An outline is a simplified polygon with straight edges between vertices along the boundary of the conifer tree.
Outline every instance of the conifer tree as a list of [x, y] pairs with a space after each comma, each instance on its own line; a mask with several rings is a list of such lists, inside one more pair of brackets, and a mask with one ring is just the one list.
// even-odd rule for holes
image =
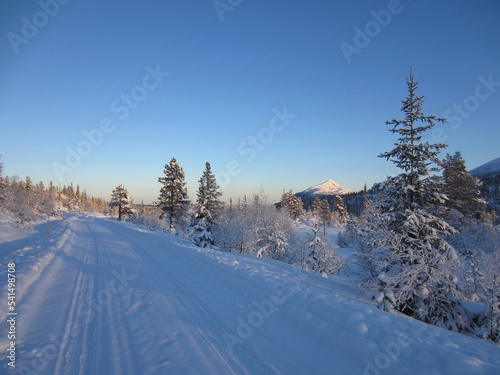
[[423, 97], [416, 94], [418, 83], [410, 70], [410, 76], [407, 80], [408, 95], [403, 102], [402, 111], [405, 117], [386, 122], [392, 127], [390, 131], [399, 135], [399, 139], [392, 150], [378, 155], [393, 162], [401, 171], [399, 175], [391, 177], [378, 186], [381, 197], [379, 208], [388, 225], [389, 235], [384, 238], [378, 247], [390, 250], [386, 273], [378, 278], [383, 281], [383, 290], [389, 293], [388, 298], [396, 309], [415, 318], [456, 331], [465, 330], [464, 326], [467, 319], [456, 298], [458, 292], [452, 271], [459, 263], [454, 249], [444, 238], [450, 234], [455, 233], [454, 229], [436, 215], [438, 210], [446, 201], [446, 197], [442, 192], [442, 185], [439, 179], [431, 175], [432, 171], [438, 171], [438, 152], [447, 146], [439, 143], [433, 144], [422, 141], [422, 135], [433, 128], [437, 122], [447, 121], [434, 115], [426, 116], [422, 111]]
[[118, 207], [118, 220], [122, 221], [121, 220], [124, 215], [130, 216], [129, 217], [133, 215], [133, 211], [131, 205], [132, 205], [133, 199], [123, 185], [119, 185], [113, 190], [111, 198], [109, 205], [111, 207]]
[[197, 204], [200, 206], [204, 206], [210, 213], [210, 224], [214, 224], [222, 213], [223, 203], [219, 200], [223, 193], [219, 191], [219, 185], [217, 184], [215, 175], [212, 172], [210, 163], [206, 161], [205, 169], [199, 181], [199, 189], [197, 195]]
[[159, 208], [163, 211], [162, 218], [165, 214], [169, 220], [170, 231], [175, 233], [174, 225], [175, 221], [179, 219], [183, 214], [185, 210], [187, 202], [187, 191], [185, 185], [185, 174], [183, 169], [173, 156], [169, 164], [165, 164], [164, 169], [165, 177], [159, 177], [158, 181], [163, 185], [160, 190], [159, 200], [157, 204]]
[[312, 206], [313, 214], [319, 218], [319, 224], [323, 226], [323, 236], [326, 237], [326, 226], [330, 224], [332, 220], [332, 215], [330, 210], [330, 206], [327, 200], [316, 197], [313, 202]]
[[463, 215], [467, 217], [473, 217], [480, 218], [485, 211], [486, 206], [486, 202], [480, 198], [480, 190], [481, 184], [480, 180], [470, 175], [466, 168], [465, 163], [459, 151], [453, 155], [447, 154], [442, 163], [443, 167], [444, 186], [445, 192], [448, 198], [447, 204], [450, 208], [455, 209]]
[[190, 236], [197, 246], [204, 247], [214, 245], [213, 235], [213, 231], [218, 219], [222, 215], [223, 203], [218, 199], [222, 196], [214, 174], [212, 173], [210, 163], [206, 161], [206, 167], [199, 181], [199, 187], [197, 195], [197, 202], [196, 209], [190, 228]]
[[340, 195], [335, 195], [334, 198], [334, 212], [337, 214], [340, 224], [345, 224], [347, 221], [348, 215], [346, 207]]
[[303, 203], [301, 199], [293, 194], [291, 189], [287, 192], [283, 191], [281, 199], [281, 205], [284, 210], [289, 213], [291, 220], [300, 220], [305, 216], [305, 212], [303, 207]]

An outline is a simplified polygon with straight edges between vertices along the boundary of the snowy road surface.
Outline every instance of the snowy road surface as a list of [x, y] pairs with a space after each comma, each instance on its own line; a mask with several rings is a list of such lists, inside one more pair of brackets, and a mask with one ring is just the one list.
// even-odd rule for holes
[[16, 311], [15, 368], [9, 367], [9, 350], [6, 281], [2, 280], [0, 295], [0, 372], [10, 374], [327, 374], [500, 374], [500, 350], [497, 346], [420, 323], [405, 317], [387, 314], [366, 303], [353, 299], [331, 281], [275, 261], [195, 248], [188, 242], [177, 236], [148, 232], [129, 225], [95, 217], [65, 215], [64, 219], [41, 225], [27, 237], [10, 241], [0, 234], [0, 278], [7, 280], [7, 262], [16, 262]]

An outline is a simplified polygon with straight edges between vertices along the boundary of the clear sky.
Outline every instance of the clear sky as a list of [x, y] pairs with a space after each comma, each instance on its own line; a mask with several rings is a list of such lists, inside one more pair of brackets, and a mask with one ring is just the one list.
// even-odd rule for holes
[[376, 156], [391, 149], [396, 140], [384, 122], [401, 116], [401, 101], [407, 95], [405, 80], [411, 66], [420, 79], [419, 94], [425, 96], [424, 113], [448, 117], [449, 121], [428, 138], [449, 144], [447, 152], [461, 151], [469, 169], [500, 156], [500, 1], [351, 1], [259, 0], [105, 1], [58, 0], [25, 1], [3, 0], [0, 6], [0, 151], [6, 174], [63, 184], [74, 182], [94, 195], [109, 198], [113, 188], [122, 183], [138, 201], [153, 202], [158, 196], [164, 165], [174, 156], [185, 171], [189, 194], [193, 200], [206, 160], [218, 176], [226, 200], [255, 193], [262, 187], [271, 199], [277, 199], [285, 188], [295, 192], [330, 179], [356, 191], [385, 179], [386, 175], [397, 173], [392, 164]]

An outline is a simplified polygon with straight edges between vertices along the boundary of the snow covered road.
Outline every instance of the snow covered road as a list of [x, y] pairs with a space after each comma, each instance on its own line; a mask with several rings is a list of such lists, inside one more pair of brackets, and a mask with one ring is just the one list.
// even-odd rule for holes
[[370, 305], [344, 295], [334, 282], [275, 261], [197, 248], [180, 237], [145, 231], [133, 226], [95, 217], [66, 215], [64, 219], [43, 228], [29, 237], [9, 242], [0, 236], [1, 279], [7, 279], [5, 263], [15, 261], [17, 270], [16, 368], [9, 367], [7, 356], [9, 345], [6, 289], [2, 280], [0, 295], [0, 372], [11, 374], [328, 374], [500, 374], [500, 350], [497, 346], [420, 323], [408, 318], [384, 313]]

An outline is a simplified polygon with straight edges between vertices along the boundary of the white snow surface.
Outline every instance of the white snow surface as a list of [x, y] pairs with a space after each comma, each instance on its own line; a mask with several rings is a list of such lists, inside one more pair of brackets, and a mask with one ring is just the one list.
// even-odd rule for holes
[[[0, 251], [2, 288], [0, 292], [0, 374], [322, 374], [500, 374], [500, 347], [422, 323], [404, 316], [385, 313], [368, 303], [354, 298], [342, 284], [279, 262], [196, 247], [178, 236], [147, 231], [132, 225], [85, 215], [65, 214], [63, 219], [38, 225], [30, 236], [14, 236], [6, 228], [9, 224], [0, 224]], [[6, 357], [9, 346], [6, 288], [7, 262], [16, 262], [16, 368], [11, 368]]]
[[311, 187], [301, 192], [302, 193], [313, 195], [334, 195], [339, 194], [337, 195], [347, 194], [353, 192], [353, 191], [345, 188], [333, 180], [329, 179], [328, 180], [320, 184]]

